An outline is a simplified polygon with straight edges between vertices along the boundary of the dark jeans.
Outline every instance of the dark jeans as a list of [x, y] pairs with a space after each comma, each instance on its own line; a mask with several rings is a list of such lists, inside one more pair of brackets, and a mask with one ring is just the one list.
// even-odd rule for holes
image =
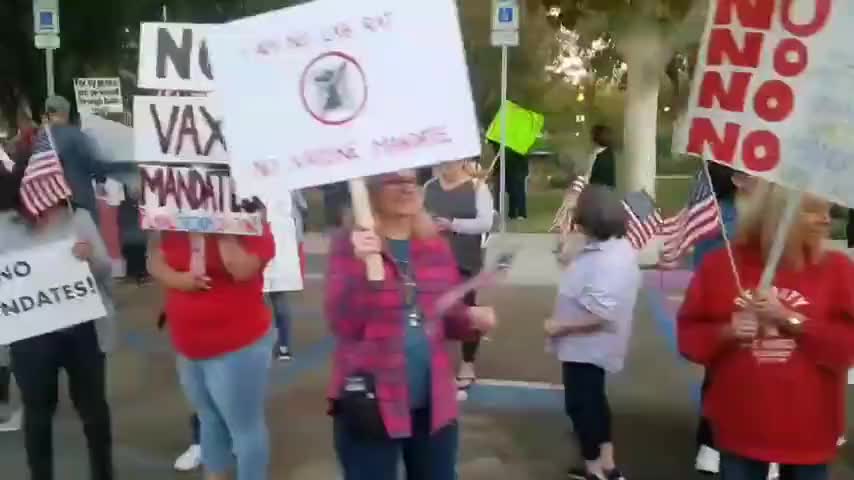
[[91, 476], [91, 480], [111, 480], [113, 476], [112, 443], [110, 412], [106, 397], [106, 367], [105, 356], [100, 350], [93, 321], [62, 330], [14, 343], [11, 347], [12, 365], [22, 398], [24, 410], [24, 433], [27, 458], [32, 480], [50, 480], [54, 478], [52, 424], [58, 404], [58, 379], [60, 369], [64, 369], [68, 380], [69, 394], [82, 422], [88, 448]]
[[277, 332], [277, 347], [290, 348], [290, 340], [291, 314], [287, 292], [280, 291], [278, 292], [269, 292], [265, 295], [273, 313], [274, 325]]
[[138, 245], [127, 244], [122, 246], [122, 253], [126, 263], [126, 277], [138, 280], [145, 279], [148, 275], [147, 269], [146, 245], [142, 244]]
[[[468, 363], [475, 363], [476, 356], [481, 340], [479, 335], [475, 340], [462, 343], [462, 361]], [[463, 303], [468, 306], [477, 306], [476, 291], [473, 290], [466, 293], [463, 299]], [[466, 270], [460, 269], [460, 275], [466, 280], [472, 277], [472, 273]]]
[[585, 363], [563, 362], [563, 381], [565, 389], [565, 410], [571, 420], [580, 445], [583, 458], [588, 461], [597, 460], [600, 456], [600, 448], [602, 444], [611, 442], [611, 413], [605, 389], [605, 371], [600, 367]]
[[343, 480], [397, 480], [399, 463], [402, 456], [406, 471], [406, 480], [455, 480], [459, 430], [456, 423], [445, 427], [434, 435], [430, 435], [430, 410], [419, 410], [412, 413], [413, 437], [405, 439], [391, 439], [379, 441], [366, 441], [351, 434], [337, 417], [334, 421], [334, 445], [343, 473]]
[[522, 217], [527, 217], [527, 204], [526, 175], [508, 175], [507, 180], [508, 208], [508, 218], [512, 219]]
[[[721, 452], [720, 475], [720, 480], [766, 480], [769, 468], [769, 463], [752, 460]], [[830, 480], [828, 465], [812, 465], [808, 466], [794, 465], [780, 465], [780, 480]]]
[[715, 448], [714, 440], [711, 425], [702, 412], [704, 398], [709, 385], [709, 381], [710, 379], [708, 373], [704, 376], [704, 380], [701, 389], [701, 413], [697, 431], [696, 440], [698, 447], [706, 446], [711, 448]]
[[849, 211], [849, 216], [846, 231], [847, 232], [848, 246], [850, 248], [854, 248], [854, 208]]

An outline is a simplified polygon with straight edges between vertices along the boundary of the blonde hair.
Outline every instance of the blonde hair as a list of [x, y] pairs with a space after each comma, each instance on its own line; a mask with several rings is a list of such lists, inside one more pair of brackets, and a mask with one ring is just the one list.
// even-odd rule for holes
[[[765, 181], [759, 180], [753, 191], [742, 200], [738, 206], [738, 220], [737, 233], [734, 241], [737, 245], [757, 247], [761, 250], [763, 257], [767, 256], [776, 237], [779, 226], [783, 219], [789, 191], [782, 187]], [[807, 263], [817, 262], [823, 251], [821, 242], [817, 245], [809, 244], [803, 234], [802, 228], [797, 216], [786, 233], [786, 243], [783, 253], [783, 261], [796, 268], [801, 268]]]

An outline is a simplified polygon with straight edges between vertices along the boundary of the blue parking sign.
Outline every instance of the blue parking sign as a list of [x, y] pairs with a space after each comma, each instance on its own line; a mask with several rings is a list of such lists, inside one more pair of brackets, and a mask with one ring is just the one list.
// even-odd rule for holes
[[513, 20], [513, 15], [514, 11], [513, 7], [500, 7], [499, 10], [499, 22], [504, 23], [511, 23]]

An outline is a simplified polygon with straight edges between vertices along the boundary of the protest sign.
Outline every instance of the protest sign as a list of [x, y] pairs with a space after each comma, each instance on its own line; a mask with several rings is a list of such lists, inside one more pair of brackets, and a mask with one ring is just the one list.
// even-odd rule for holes
[[234, 193], [233, 183], [227, 171], [200, 167], [178, 167], [167, 165], [142, 165], [140, 169], [141, 180], [140, 221], [143, 229], [208, 233], [247, 235], [259, 235], [264, 231], [260, 213], [250, 213], [243, 210], [241, 202]]
[[228, 155], [221, 127], [222, 119], [220, 111], [212, 97], [138, 96], [134, 100], [134, 147], [136, 160], [140, 162], [171, 163], [205, 163], [228, 164]]
[[121, 91], [120, 78], [79, 78], [74, 80], [74, 87], [78, 111], [82, 113], [90, 113], [94, 112], [105, 113], [122, 113], [124, 109]]
[[[545, 123], [543, 115], [517, 105], [510, 101], [506, 101], [507, 113], [507, 130], [506, 147], [522, 155], [527, 155], [541, 134]], [[487, 131], [487, 139], [501, 144], [501, 128], [500, 121], [502, 113], [500, 109]]]
[[854, 22], [854, 3], [825, 0], [793, 1], [758, 0], [754, 1], [713, 0], [710, 4], [707, 26], [701, 48], [686, 119], [676, 133], [673, 147], [677, 151], [698, 155], [800, 191], [807, 191], [848, 206], [854, 206], [854, 109], [850, 101], [850, 86], [854, 81], [854, 51], [849, 46], [850, 30]]
[[321, 0], [233, 22], [213, 29], [208, 36], [216, 72], [215, 84], [227, 122], [223, 127], [229, 142], [232, 172], [243, 194], [257, 195], [266, 201], [288, 193], [284, 191], [479, 155], [480, 143], [455, 2], [451, 0], [434, 0], [427, 2], [402, 2], [398, 0]]
[[75, 240], [67, 239], [27, 250], [0, 255], [0, 345], [6, 345], [10, 343], [68, 327], [105, 316], [106, 311], [94, 279], [86, 262], [74, 258], [71, 252]]
[[212, 26], [205, 24], [167, 23], [142, 23], [140, 29], [140, 50], [138, 76], [138, 86], [142, 88], [162, 90], [210, 91], [214, 89], [212, 72], [205, 37]]

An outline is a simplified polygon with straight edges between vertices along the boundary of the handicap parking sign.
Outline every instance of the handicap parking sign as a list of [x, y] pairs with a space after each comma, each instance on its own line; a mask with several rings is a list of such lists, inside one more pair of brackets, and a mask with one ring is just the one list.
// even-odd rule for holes
[[503, 7], [499, 9], [499, 21], [502, 23], [510, 23], [513, 21], [514, 7]]

